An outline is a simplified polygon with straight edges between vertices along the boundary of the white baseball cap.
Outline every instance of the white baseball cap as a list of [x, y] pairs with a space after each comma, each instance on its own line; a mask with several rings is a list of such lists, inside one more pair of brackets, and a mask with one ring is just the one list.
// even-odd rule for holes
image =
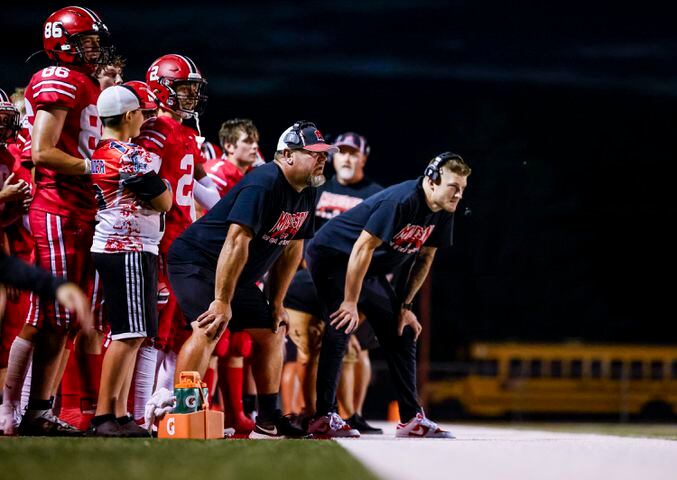
[[101, 92], [97, 101], [97, 108], [99, 117], [111, 117], [123, 114], [130, 111], [140, 109], [140, 104], [138, 98], [131, 88], [121, 85], [115, 85], [107, 88]]

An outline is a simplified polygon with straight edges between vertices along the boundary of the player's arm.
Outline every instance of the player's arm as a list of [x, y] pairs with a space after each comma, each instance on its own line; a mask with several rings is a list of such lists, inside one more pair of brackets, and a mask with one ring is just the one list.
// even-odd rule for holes
[[279, 327], [284, 324], [288, 327], [288, 317], [283, 305], [283, 301], [299, 264], [300, 264], [303, 254], [303, 239], [298, 240], [292, 240], [285, 248], [283, 252], [271, 269], [269, 285], [270, 291], [270, 304], [274, 323], [272, 327], [273, 333], [277, 333]]
[[163, 181], [156, 172], [152, 171], [142, 175], [129, 177], [123, 181], [123, 185], [143, 201], [148, 203], [156, 210], [162, 212], [166, 212], [170, 210], [172, 206], [172, 196], [171, 191], [168, 187], [168, 182]]
[[413, 264], [406, 284], [403, 304], [398, 316], [398, 334], [402, 336], [406, 326], [410, 327], [414, 333], [414, 338], [416, 341], [422, 330], [422, 326], [414, 313], [409, 307], [428, 275], [437, 250], [437, 247], [422, 247]]
[[218, 258], [215, 282], [215, 299], [210, 305], [207, 311], [200, 315], [197, 320], [197, 326], [204, 329], [205, 336], [213, 340], [218, 339], [227, 326], [232, 316], [231, 304], [237, 282], [248, 258], [248, 250], [249, 244], [253, 237], [253, 232], [248, 228], [232, 222], [229, 228], [227, 235]]
[[60, 138], [65, 121], [68, 113], [68, 109], [53, 107], [49, 109], [39, 109], [36, 114], [32, 132], [31, 154], [33, 162], [36, 166], [46, 167], [59, 173], [70, 175], [82, 175], [90, 173], [90, 160], [78, 158], [70, 155], [56, 147]]
[[345, 326], [346, 335], [350, 333], [358, 326], [359, 319], [357, 308], [357, 303], [360, 295], [362, 284], [371, 262], [374, 251], [383, 243], [381, 239], [363, 230], [354, 245], [352, 249], [348, 264], [346, 276], [344, 295], [344, 299], [338, 310], [330, 315], [331, 323], [335, 328], [339, 329]]

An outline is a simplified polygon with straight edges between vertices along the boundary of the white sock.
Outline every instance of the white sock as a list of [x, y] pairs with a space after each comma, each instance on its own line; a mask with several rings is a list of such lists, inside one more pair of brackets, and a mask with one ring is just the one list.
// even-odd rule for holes
[[16, 337], [13, 342], [9, 352], [8, 365], [3, 392], [3, 404], [12, 406], [12, 408], [18, 408], [21, 403], [22, 397], [22, 388], [26, 375], [30, 368], [32, 357], [33, 347], [33, 343], [20, 337]]
[[21, 411], [26, 412], [29, 401], [32, 381], [32, 357], [31, 357], [23, 383], [23, 386], [21, 392]]
[[170, 352], [163, 354], [161, 351], [158, 357], [158, 363], [157, 380], [156, 391], [163, 387], [170, 391], [174, 391], [174, 376], [177, 356], [175, 352]]
[[158, 350], [152, 347], [142, 346], [138, 351], [135, 369], [134, 398], [134, 420], [143, 419], [145, 412], [145, 405], [152, 395], [155, 377], [156, 364]]

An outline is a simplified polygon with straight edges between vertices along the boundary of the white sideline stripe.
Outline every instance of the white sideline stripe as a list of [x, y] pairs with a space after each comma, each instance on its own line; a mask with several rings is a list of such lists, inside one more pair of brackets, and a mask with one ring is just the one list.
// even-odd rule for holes
[[46, 92], [54, 92], [62, 94], [72, 98], [75, 99], [75, 95], [73, 94], [60, 89], [54, 88], [44, 88], [34, 93], [33, 98], [37, 98], [41, 93]]
[[65, 82], [54, 80], [47, 80], [39, 82], [33, 87], [36, 88], [45, 84], [52, 84], [64, 86], [73, 90], [77, 90], [77, 86]]
[[166, 140], [166, 136], [159, 132], [154, 130], [147, 129], [142, 132], [142, 133], [149, 134], [153, 134], [161, 138], [162, 140]]
[[207, 173], [207, 176], [213, 180], [215, 182], [220, 184], [224, 187], [228, 187], [228, 183], [226, 181], [215, 175], [210, 173]]
[[442, 425], [442, 428], [451, 430], [457, 438], [453, 440], [421, 439], [398, 439], [394, 437], [395, 423], [369, 422], [375, 426], [384, 428], [385, 435], [364, 435], [359, 439], [337, 440], [344, 448], [382, 479], [395, 480], [441, 479], [504, 480], [595, 480], [602, 479], [625, 480], [674, 480], [677, 469], [677, 441], [604, 435], [581, 434], [479, 427], [462, 425]]
[[149, 136], [145, 135], [141, 135], [137, 138], [142, 139], [147, 139], [153, 142], [159, 146], [161, 148], [165, 147], [164, 146], [163, 143], [162, 143], [155, 139]]

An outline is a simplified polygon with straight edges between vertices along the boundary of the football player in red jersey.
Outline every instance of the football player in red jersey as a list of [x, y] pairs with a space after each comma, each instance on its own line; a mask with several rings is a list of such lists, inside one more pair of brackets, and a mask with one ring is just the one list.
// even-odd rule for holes
[[[32, 77], [26, 90], [26, 111], [31, 141], [31, 158], [36, 167], [36, 192], [29, 214], [32, 231], [34, 235], [37, 264], [50, 271], [54, 275], [64, 277], [100, 297], [93, 287], [93, 270], [89, 250], [92, 240], [96, 207], [89, 175], [91, 168], [90, 156], [101, 135], [101, 125], [96, 109], [100, 87], [93, 75], [100, 66], [109, 64], [113, 49], [110, 45], [108, 29], [96, 13], [84, 7], [65, 7], [49, 15], [43, 27], [43, 49], [54, 64], [39, 71]], [[20, 435], [81, 435], [80, 431], [53, 415], [50, 397], [59, 381], [58, 374], [68, 329], [78, 326], [78, 319], [67, 310], [53, 302], [41, 302], [34, 295], [26, 326], [11, 348], [17, 347], [18, 362], [28, 359], [34, 344], [31, 392], [28, 408], [19, 429]]]
[[239, 181], [243, 178], [244, 174], [252, 168], [258, 157], [259, 131], [250, 119], [232, 119], [224, 122], [219, 132], [219, 139], [224, 152], [221, 157], [205, 162], [205, 170], [208, 176], [213, 180], [217, 187], [221, 198]]
[[175, 54], [168, 54], [160, 57], [151, 64], [146, 75], [146, 83], [155, 97], [159, 110], [156, 118], [151, 118], [143, 124], [140, 136], [133, 141], [147, 150], [160, 156], [163, 161], [158, 175], [170, 183], [173, 199], [173, 206], [166, 216], [165, 232], [159, 247], [159, 288], [168, 292], [167, 300], [161, 307], [158, 324], [158, 333], [155, 344], [159, 352], [158, 362], [159, 368], [157, 386], [173, 389], [173, 363], [183, 342], [191, 333], [183, 331], [185, 322], [171, 290], [166, 268], [166, 255], [172, 243], [195, 219], [194, 189], [207, 185], [213, 199], [206, 205], [209, 209], [219, 198], [216, 188], [204, 172], [201, 152], [193, 130], [181, 122], [200, 115], [206, 103], [206, 80], [192, 60], [186, 56]]

